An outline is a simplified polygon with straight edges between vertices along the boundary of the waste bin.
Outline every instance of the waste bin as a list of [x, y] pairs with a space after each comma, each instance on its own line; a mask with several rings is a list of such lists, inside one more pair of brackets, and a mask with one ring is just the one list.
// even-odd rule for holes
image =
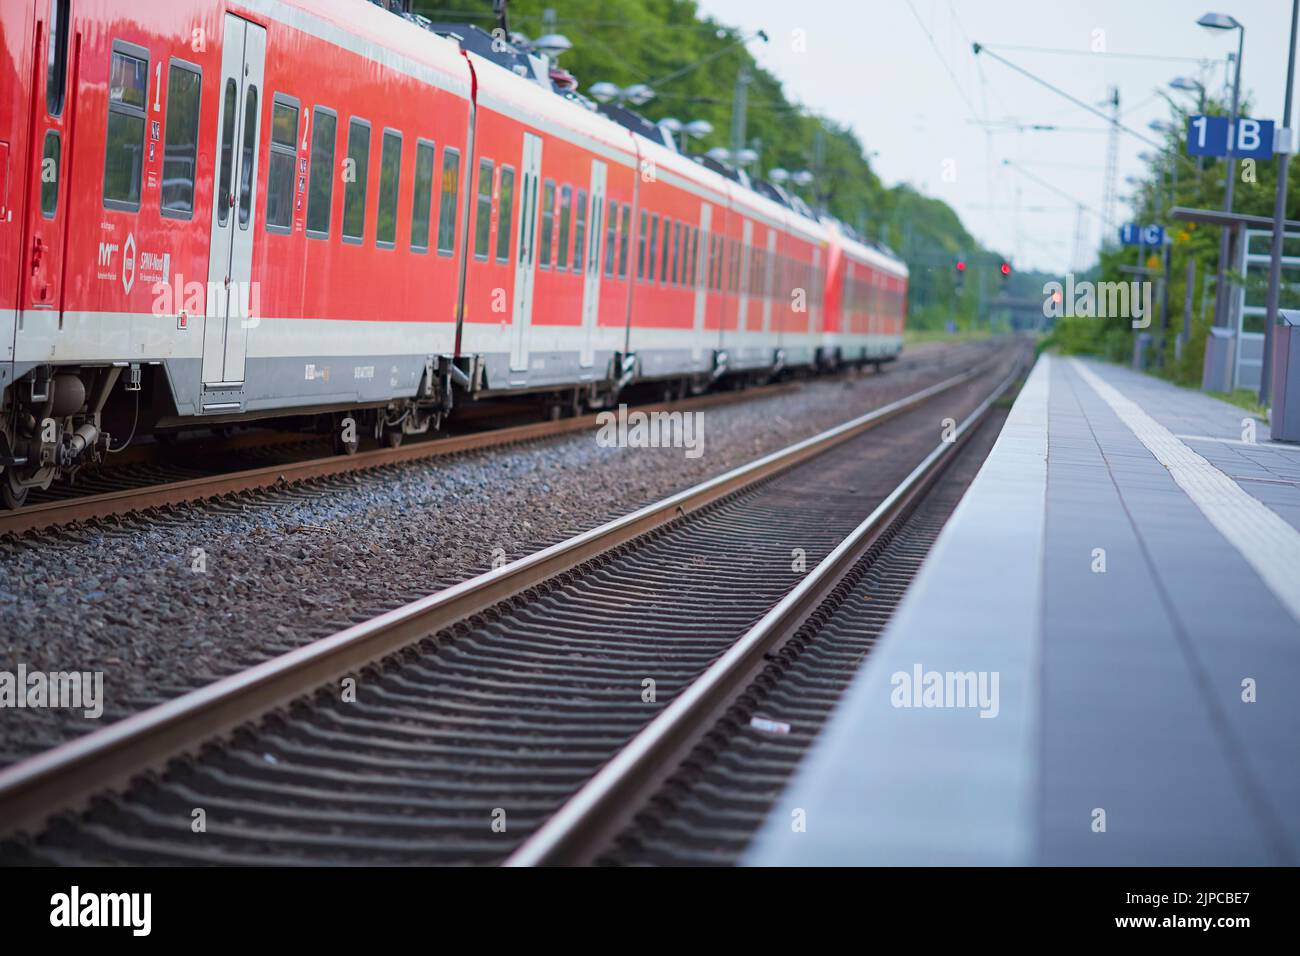
[[1271, 435], [1274, 440], [1300, 442], [1300, 310], [1279, 310], [1279, 322], [1274, 331], [1275, 335], [1273, 355], [1272, 408], [1270, 427]]
[[1210, 328], [1206, 341], [1203, 374], [1202, 388], [1207, 391], [1228, 392], [1232, 391], [1235, 333], [1231, 329], [1215, 326]]

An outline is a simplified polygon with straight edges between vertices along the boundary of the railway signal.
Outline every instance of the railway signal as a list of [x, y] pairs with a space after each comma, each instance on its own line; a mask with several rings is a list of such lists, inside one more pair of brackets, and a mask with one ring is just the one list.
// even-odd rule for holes
[[956, 281], [957, 289], [960, 290], [964, 287], [964, 281], [966, 270], [966, 263], [964, 258], [959, 257], [956, 261], [955, 267], [956, 269]]
[[1006, 285], [1011, 275], [1011, 265], [1005, 261], [1000, 264], [1000, 272], [1003, 285]]

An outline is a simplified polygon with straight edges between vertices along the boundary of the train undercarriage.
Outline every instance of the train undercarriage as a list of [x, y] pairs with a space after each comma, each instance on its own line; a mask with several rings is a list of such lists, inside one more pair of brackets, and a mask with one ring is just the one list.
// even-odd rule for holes
[[456, 408], [476, 407], [475, 418], [527, 414], [552, 419], [575, 416], [625, 403], [677, 401], [714, 390], [743, 388], [793, 377], [826, 373], [849, 367], [880, 366], [895, 356], [844, 358], [838, 349], [819, 351], [811, 365], [787, 366], [779, 349], [765, 368], [729, 369], [725, 351], [715, 353], [711, 371], [643, 378], [635, 354], [615, 355], [606, 378], [593, 382], [523, 391], [489, 388], [476, 358], [453, 361], [449, 355], [430, 364], [415, 396], [378, 403], [340, 405], [201, 418], [177, 416], [162, 364], [48, 365], [34, 367], [5, 390], [0, 405], [0, 505], [7, 509], [23, 507], [32, 489], [47, 489], [56, 482], [71, 482], [80, 474], [104, 467], [112, 455], [135, 443], [170, 443], [187, 433], [203, 431], [223, 437], [247, 428], [268, 428], [308, 434], [329, 434], [336, 454], [354, 454], [366, 444], [399, 446], [406, 437], [438, 432]]

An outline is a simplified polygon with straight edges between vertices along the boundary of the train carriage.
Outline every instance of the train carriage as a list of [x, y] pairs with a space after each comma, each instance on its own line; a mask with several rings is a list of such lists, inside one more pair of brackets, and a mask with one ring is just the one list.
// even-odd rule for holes
[[900, 347], [907, 272], [897, 260], [811, 215], [772, 186], [759, 193], [743, 174], [684, 157], [647, 121], [621, 122], [553, 82], [549, 62], [471, 28], [414, 22], [359, 0], [180, 0], [143, 7], [132, 0], [20, 0], [0, 8], [0, 495], [7, 506], [153, 431], [269, 419], [333, 429], [347, 418], [389, 442], [434, 427], [458, 400], [519, 392], [570, 396], [570, 405], [606, 405], [637, 380], [673, 380], [698, 390], [727, 375], [774, 375], [792, 367], [890, 359]]

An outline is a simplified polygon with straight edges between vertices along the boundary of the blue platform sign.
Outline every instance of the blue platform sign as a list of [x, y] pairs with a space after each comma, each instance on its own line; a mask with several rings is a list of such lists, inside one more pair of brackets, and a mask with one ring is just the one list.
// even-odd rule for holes
[[[1191, 156], [1206, 156], [1220, 157], [1228, 155], [1229, 132], [1227, 116], [1196, 115], [1188, 117], [1187, 132], [1187, 153]], [[1274, 121], [1240, 117], [1236, 124], [1236, 141], [1233, 151], [1235, 158], [1269, 159], [1273, 157], [1274, 135]]]
[[1165, 236], [1163, 226], [1156, 224], [1141, 226], [1134, 223], [1129, 223], [1122, 226], [1119, 231], [1122, 244], [1129, 245], [1159, 247], [1163, 245]]

